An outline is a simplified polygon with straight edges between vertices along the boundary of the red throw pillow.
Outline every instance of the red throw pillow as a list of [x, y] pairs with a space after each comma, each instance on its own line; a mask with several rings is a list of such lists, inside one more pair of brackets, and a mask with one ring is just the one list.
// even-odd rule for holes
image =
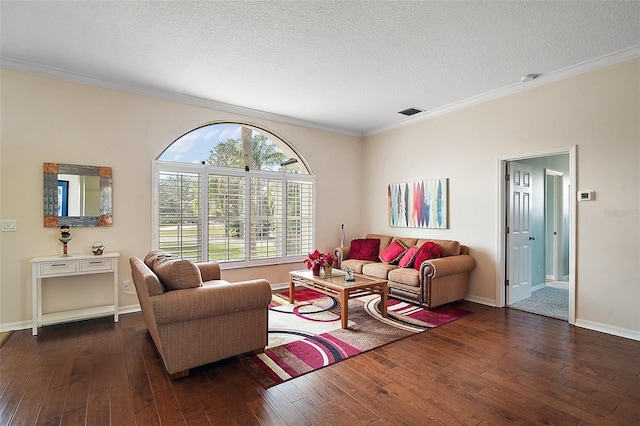
[[413, 267], [415, 257], [418, 251], [418, 247], [412, 247], [408, 249], [407, 250], [401, 258], [399, 262], [399, 266], [403, 268], [409, 268]]
[[389, 264], [393, 264], [397, 263], [407, 250], [406, 246], [400, 242], [395, 239], [387, 248], [383, 250], [379, 257], [382, 262]]
[[441, 251], [440, 247], [436, 244], [432, 242], [425, 242], [419, 249], [415, 257], [414, 262], [414, 268], [419, 271], [420, 265], [426, 260], [441, 257]]
[[353, 239], [350, 244], [349, 258], [354, 259], [370, 261], [377, 261], [378, 259], [380, 240], [378, 239]]

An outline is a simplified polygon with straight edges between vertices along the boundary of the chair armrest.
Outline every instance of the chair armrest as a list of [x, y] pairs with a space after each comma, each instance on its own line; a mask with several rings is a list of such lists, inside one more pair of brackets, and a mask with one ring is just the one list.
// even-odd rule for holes
[[263, 279], [231, 283], [218, 283], [214, 285], [206, 285], [194, 288], [170, 291], [160, 295], [150, 297], [156, 321], [158, 325], [174, 323], [244, 311], [262, 308], [266, 309], [271, 301], [271, 287], [268, 281]]
[[423, 277], [433, 279], [440, 277], [461, 273], [465, 273], [473, 269], [475, 265], [475, 259], [469, 255], [458, 255], [456, 256], [449, 256], [441, 258], [430, 259], [423, 262], [420, 267], [420, 272], [421, 278]]
[[342, 261], [347, 259], [349, 258], [350, 246], [340, 246], [342, 247], [337, 247], [334, 249], [334, 253], [336, 260], [336, 265], [339, 270], [340, 270]]
[[199, 268], [202, 278], [203, 282], [215, 280], [220, 280], [221, 275], [220, 268], [219, 264], [215, 261], [208, 261], [210, 262], [194, 263]]

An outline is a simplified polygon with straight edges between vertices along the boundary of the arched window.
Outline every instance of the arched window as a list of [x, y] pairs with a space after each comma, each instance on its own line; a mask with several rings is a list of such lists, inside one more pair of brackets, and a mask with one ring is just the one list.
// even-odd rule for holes
[[216, 260], [221, 263], [241, 266], [300, 261], [312, 250], [314, 237], [314, 179], [304, 161], [287, 142], [264, 129], [241, 123], [214, 123], [197, 128], [174, 141], [160, 156], [154, 164], [154, 204], [157, 208], [155, 214], [155, 247], [194, 261]]

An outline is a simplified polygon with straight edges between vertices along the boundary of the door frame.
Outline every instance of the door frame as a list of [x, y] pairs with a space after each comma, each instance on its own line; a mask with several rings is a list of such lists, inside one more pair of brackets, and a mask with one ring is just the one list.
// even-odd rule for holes
[[498, 239], [497, 246], [498, 258], [496, 275], [497, 279], [496, 286], [496, 307], [505, 307], [506, 291], [505, 287], [506, 273], [507, 249], [506, 227], [507, 221], [507, 183], [505, 179], [507, 162], [561, 154], [569, 154], [569, 172], [570, 176], [569, 193], [569, 238], [567, 242], [569, 246], [569, 299], [569, 324], [575, 324], [576, 314], [576, 235], [577, 223], [576, 219], [577, 199], [574, 195], [577, 187], [577, 146], [574, 145], [524, 153], [498, 157], [498, 186], [499, 190], [498, 211]]

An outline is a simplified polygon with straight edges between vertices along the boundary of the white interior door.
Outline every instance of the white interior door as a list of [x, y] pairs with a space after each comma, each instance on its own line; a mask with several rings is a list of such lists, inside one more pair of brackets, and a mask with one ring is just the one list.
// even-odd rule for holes
[[535, 239], [531, 232], [532, 180], [531, 167], [526, 165], [513, 162], [508, 162], [507, 169], [509, 187], [508, 191], [509, 195], [508, 218], [507, 225], [508, 229], [507, 238], [508, 255], [507, 270], [508, 283], [506, 288], [507, 306], [531, 296], [531, 286], [532, 244]]

